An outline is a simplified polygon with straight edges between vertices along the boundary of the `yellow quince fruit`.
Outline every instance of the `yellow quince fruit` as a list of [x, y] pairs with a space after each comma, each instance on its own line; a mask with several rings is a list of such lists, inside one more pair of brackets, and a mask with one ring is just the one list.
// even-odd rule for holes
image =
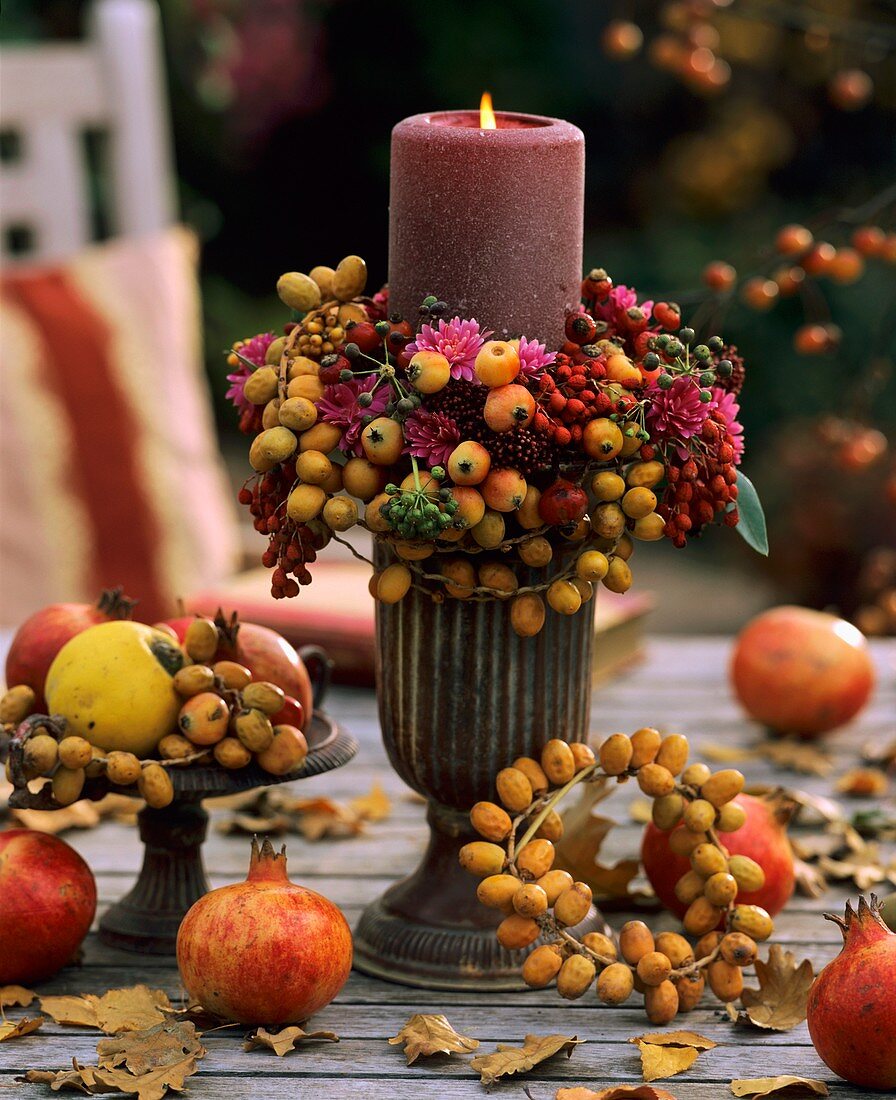
[[184, 653], [170, 636], [147, 625], [130, 621], [113, 621], [92, 626], [69, 640], [61, 649], [48, 670], [44, 692], [50, 713], [66, 718], [67, 733], [80, 735], [100, 749], [129, 751], [144, 758], [153, 752], [161, 739], [174, 730], [181, 701], [173, 685], [173, 676], [185, 663]]

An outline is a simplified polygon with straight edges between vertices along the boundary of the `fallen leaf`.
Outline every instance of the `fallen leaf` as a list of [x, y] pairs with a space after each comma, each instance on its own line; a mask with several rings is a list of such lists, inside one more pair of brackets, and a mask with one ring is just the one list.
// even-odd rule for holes
[[869, 768], [855, 768], [848, 771], [837, 781], [836, 790], [840, 793], [855, 797], [876, 797], [881, 795], [887, 790], [888, 784], [887, 778], [883, 772], [877, 769]]
[[515, 1047], [504, 1044], [498, 1044], [496, 1051], [491, 1054], [474, 1057], [471, 1061], [471, 1068], [480, 1073], [481, 1084], [490, 1085], [503, 1077], [526, 1072], [553, 1056], [562, 1051], [566, 1051], [569, 1058], [575, 1046], [582, 1042], [576, 1038], [556, 1034], [542, 1037], [531, 1035], [526, 1035], [523, 1047]]
[[391, 807], [385, 794], [375, 785], [369, 794], [356, 800], [359, 805], [344, 805], [326, 797], [298, 798], [288, 792], [268, 789], [255, 793], [252, 799], [240, 803], [238, 812], [218, 823], [216, 829], [225, 834], [251, 834], [278, 835], [288, 832], [297, 833], [312, 841], [328, 838], [354, 837], [363, 833], [365, 821], [379, 819], [390, 811]]
[[461, 1035], [452, 1026], [445, 1015], [438, 1014], [413, 1014], [398, 1034], [388, 1040], [390, 1046], [405, 1042], [404, 1052], [409, 1066], [421, 1055], [464, 1053], [476, 1050], [480, 1044], [478, 1040]]
[[879, 884], [888, 881], [896, 883], [896, 859], [884, 864], [879, 844], [875, 842], [867, 842], [860, 838], [860, 846], [850, 845], [849, 851], [838, 853], [836, 857], [820, 856], [817, 866], [820, 872], [828, 878], [838, 881], [852, 881], [863, 894]]
[[576, 879], [589, 885], [595, 894], [604, 897], [625, 897], [629, 895], [629, 886], [640, 870], [639, 860], [622, 860], [611, 867], [597, 862], [597, 856], [608, 833], [617, 824], [612, 819], [593, 813], [594, 806], [613, 792], [607, 779], [588, 785], [579, 800], [563, 816], [564, 831], [561, 840], [556, 843], [554, 867], [568, 871]]
[[145, 985], [139, 984], [132, 987], [110, 990], [98, 999], [96, 1006], [98, 1025], [106, 1034], [145, 1030], [165, 1021], [165, 1011], [171, 1011], [171, 1004], [166, 994], [161, 990], [151, 990]]
[[116, 1034], [120, 1032], [145, 1030], [165, 1021], [165, 1012], [171, 1012], [170, 1000], [162, 990], [150, 990], [147, 986], [140, 984], [133, 987], [110, 990], [101, 997], [90, 994], [82, 996], [49, 996], [40, 998], [41, 1010], [57, 1023], [98, 1028], [108, 1034]]
[[26, 1007], [31, 1004], [37, 995], [35, 992], [20, 985], [8, 985], [0, 987], [0, 1009], [11, 1006]]
[[243, 1049], [247, 1051], [266, 1048], [271, 1050], [280, 1058], [290, 1051], [296, 1049], [296, 1044], [311, 1040], [338, 1042], [339, 1038], [334, 1032], [326, 1031], [320, 1031], [308, 1033], [298, 1026], [289, 1026], [276, 1033], [269, 1032], [263, 1028], [259, 1028], [245, 1038]]
[[11, 819], [23, 827], [46, 833], [57, 834], [73, 829], [89, 829], [95, 827], [105, 818], [111, 818], [127, 823], [135, 823], [139, 804], [136, 800], [123, 795], [111, 794], [96, 802], [85, 799], [63, 808], [51, 811], [13, 808], [10, 812]]
[[737, 763], [746, 761], [755, 758], [756, 751], [745, 747], [732, 746], [714, 743], [699, 745], [696, 751], [700, 758], [715, 763]]
[[756, 959], [755, 967], [760, 989], [743, 989], [741, 1000], [746, 1012], [739, 1019], [767, 1030], [784, 1031], [792, 1029], [806, 1019], [808, 993], [814, 979], [812, 964], [809, 959], [803, 960], [797, 967], [793, 953], [776, 944], [771, 946], [767, 960]]
[[196, 1057], [191, 1055], [177, 1062], [170, 1063], [151, 1069], [141, 1075], [134, 1075], [123, 1069], [93, 1068], [93, 1074], [96, 1084], [102, 1087], [93, 1089], [100, 1092], [117, 1091], [127, 1095], [136, 1095], [139, 1100], [162, 1100], [169, 1090], [182, 1091], [186, 1078], [197, 1072]]
[[277, 814], [267, 817], [236, 813], [229, 818], [218, 823], [216, 827], [218, 831], [225, 835], [270, 836], [279, 836], [289, 832], [289, 821], [285, 816]]
[[134, 1074], [140, 1075], [158, 1067], [182, 1061], [188, 1055], [200, 1060], [207, 1052], [200, 1042], [194, 1024], [190, 1022], [173, 1022], [169, 1021], [144, 1030], [127, 1032], [119, 1036], [100, 1040], [97, 1045], [99, 1068], [115, 1068], [123, 1064]]
[[66, 1089], [77, 1091], [90, 1095], [96, 1091], [93, 1086], [97, 1084], [94, 1074], [95, 1067], [82, 1066], [73, 1058], [73, 1068], [69, 1070], [55, 1071], [30, 1070], [23, 1076], [15, 1079], [22, 1082], [48, 1084], [55, 1091]]
[[652, 820], [652, 801], [644, 798], [636, 798], [629, 804], [629, 816], [631, 820], [639, 824], [646, 824]]
[[38, 1030], [44, 1022], [44, 1017], [29, 1018], [25, 1017], [14, 1021], [0, 1020], [0, 1042], [21, 1037], [32, 1033]]
[[374, 782], [370, 791], [365, 795], [357, 797], [349, 802], [349, 807], [353, 810], [364, 820], [375, 822], [388, 818], [391, 812], [391, 801], [379, 783]]
[[805, 860], [795, 857], [794, 864], [795, 883], [801, 894], [814, 898], [820, 897], [827, 891], [828, 885], [824, 875], [815, 867]]
[[40, 1003], [41, 1011], [52, 1018], [58, 1024], [92, 1027], [99, 1027], [96, 1010], [96, 1003], [98, 998], [89, 996], [85, 997], [70, 995], [40, 997]]
[[636, 1044], [645, 1043], [660, 1046], [690, 1047], [700, 1051], [710, 1050], [717, 1046], [717, 1043], [692, 1031], [674, 1031], [648, 1034], [628, 1039], [629, 1043]]
[[691, 1046], [661, 1046], [642, 1042], [638, 1042], [641, 1058], [642, 1077], [648, 1082], [661, 1078], [671, 1077], [690, 1068], [700, 1055], [701, 1051]]
[[829, 755], [812, 745], [802, 742], [785, 740], [765, 743], [758, 747], [755, 754], [783, 769], [809, 775], [826, 776], [834, 769], [834, 762]]
[[558, 1089], [555, 1095], [555, 1100], [677, 1100], [674, 1096], [666, 1090], [646, 1084], [639, 1085], [622, 1085], [612, 1086], [596, 1091], [582, 1086]]
[[752, 1100], [768, 1096], [797, 1098], [802, 1097], [829, 1096], [829, 1091], [826, 1084], [821, 1080], [785, 1075], [780, 1076], [752, 1079], [733, 1079], [730, 1084], [731, 1092], [737, 1097], [748, 1097]]

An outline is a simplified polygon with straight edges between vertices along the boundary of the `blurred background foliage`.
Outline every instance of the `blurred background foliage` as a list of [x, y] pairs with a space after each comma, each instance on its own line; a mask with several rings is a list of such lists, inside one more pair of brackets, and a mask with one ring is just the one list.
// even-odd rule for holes
[[[686, 319], [708, 296], [700, 274], [709, 261], [725, 259], [744, 277], [777, 269], [774, 235], [784, 223], [801, 222], [837, 246], [848, 244], [854, 225], [869, 223], [894, 231], [896, 164], [896, 4], [891, 0], [612, 0], [599, 4], [582, 0], [441, 0], [436, 4], [390, 0], [161, 0], [183, 215], [202, 235], [207, 358], [225, 444], [235, 421], [223, 402], [223, 350], [235, 339], [283, 323], [273, 286], [277, 274], [358, 253], [368, 260], [373, 285], [386, 277], [389, 137], [397, 119], [424, 110], [477, 106], [481, 90], [490, 88], [497, 108], [568, 117], [584, 130], [587, 142], [586, 265], [599, 265], [649, 297], [681, 301]], [[700, 316], [739, 348], [749, 367], [742, 417], [749, 437], [747, 464], [766, 500], [772, 533], [774, 581], [781, 595], [855, 612], [866, 606], [869, 553], [879, 573], [881, 550], [892, 573], [892, 622], [896, 625], [896, 562], [885, 555], [896, 543], [896, 398], [891, 361], [896, 340], [896, 278], [891, 260], [868, 260], [863, 277], [845, 286], [825, 280], [761, 313], [743, 302], [737, 288], [702, 307]], [[5, 0], [2, 25], [5, 37], [63, 38], [79, 34], [85, 5], [74, 0]], [[844, 333], [838, 347], [824, 355], [797, 355], [793, 334], [806, 321], [835, 322]], [[737, 540], [717, 539], [692, 564], [740, 561]]]

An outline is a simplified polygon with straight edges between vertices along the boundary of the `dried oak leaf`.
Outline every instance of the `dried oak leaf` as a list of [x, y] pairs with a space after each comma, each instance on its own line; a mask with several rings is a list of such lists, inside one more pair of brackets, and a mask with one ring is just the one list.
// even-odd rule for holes
[[390, 1045], [405, 1043], [404, 1050], [409, 1066], [421, 1055], [467, 1053], [477, 1049], [480, 1044], [478, 1040], [459, 1034], [443, 1014], [413, 1014], [397, 1035], [388, 1040]]
[[167, 1013], [171, 1011], [170, 1001], [164, 991], [151, 989], [141, 984], [133, 987], [110, 990], [101, 997], [90, 994], [82, 996], [50, 996], [41, 998], [41, 1010], [58, 1023], [98, 1028], [108, 1034], [145, 1030], [165, 1021]]
[[755, 966], [760, 989], [743, 989], [741, 1000], [746, 1012], [738, 1017], [739, 1022], [748, 1022], [762, 1029], [778, 1031], [789, 1030], [806, 1020], [808, 993], [814, 979], [812, 963], [807, 958], [797, 966], [794, 954], [777, 945], [771, 945], [767, 961], [756, 960]]
[[607, 835], [617, 822], [592, 812], [595, 805], [613, 792], [607, 781], [600, 781], [589, 785], [578, 802], [563, 815], [564, 831], [555, 848], [555, 867], [569, 872], [575, 879], [587, 883], [596, 895], [607, 897], [625, 897], [629, 895], [629, 885], [639, 872], [640, 864], [638, 860], [622, 860], [611, 866], [599, 863], [596, 858]]
[[480, 1074], [481, 1084], [490, 1085], [503, 1077], [526, 1072], [558, 1053], [565, 1050], [570, 1058], [573, 1048], [581, 1042], [576, 1036], [570, 1037], [556, 1034], [542, 1037], [531, 1035], [526, 1036], [522, 1047], [515, 1047], [504, 1044], [498, 1044], [496, 1051], [491, 1054], [477, 1056], [471, 1060], [471, 1067]]
[[96, 1010], [97, 997], [90, 996], [61, 995], [40, 997], [40, 1003], [41, 1011], [52, 1018], [56, 1023], [97, 1028], [99, 1027]]
[[753, 1079], [735, 1079], [730, 1082], [731, 1092], [737, 1097], [748, 1097], [752, 1100], [771, 1096], [775, 1097], [800, 1098], [830, 1095], [827, 1085], [821, 1080], [785, 1075]]
[[44, 1017], [29, 1018], [25, 1017], [14, 1021], [0, 1020], [0, 1042], [21, 1037], [32, 1033], [38, 1030], [44, 1022]]
[[319, 1031], [308, 1033], [298, 1026], [289, 1026], [274, 1034], [261, 1027], [247, 1036], [243, 1048], [246, 1052], [255, 1049], [268, 1049], [273, 1051], [278, 1057], [282, 1057], [287, 1053], [295, 1049], [297, 1044], [309, 1041], [324, 1041], [339, 1042], [339, 1037], [334, 1032], [326, 1031]]
[[200, 1042], [194, 1023], [183, 1021], [161, 1023], [145, 1030], [127, 1032], [119, 1036], [100, 1040], [97, 1045], [99, 1068], [110, 1069], [123, 1065], [134, 1074], [140, 1075], [158, 1067], [182, 1061], [185, 1057], [190, 1056], [201, 1059], [207, 1052]]
[[666, 1090], [646, 1084], [638, 1085], [622, 1085], [610, 1086], [598, 1091], [582, 1086], [557, 1089], [554, 1100], [677, 1100], [674, 1096]]
[[136, 1095], [139, 1100], [163, 1100], [169, 1089], [181, 1091], [187, 1078], [196, 1073], [198, 1069], [195, 1056], [191, 1055], [177, 1061], [153, 1068], [142, 1074], [135, 1075], [123, 1069], [93, 1068], [93, 1076], [99, 1088], [95, 1088], [91, 1091], [117, 1091], [127, 1095]]
[[379, 783], [374, 782], [370, 790], [367, 794], [354, 798], [349, 804], [349, 808], [353, 810], [364, 820], [374, 822], [386, 819], [391, 813], [391, 800]]
[[627, 1042], [637, 1045], [641, 1054], [642, 1072], [645, 1081], [649, 1082], [659, 1078], [672, 1076], [687, 1069], [694, 1063], [701, 1052], [712, 1049], [717, 1046], [715, 1042], [692, 1031], [680, 1030], [668, 1032], [653, 1033], [631, 1038]]
[[831, 773], [834, 767], [834, 762], [828, 754], [809, 744], [793, 741], [785, 740], [761, 745], [755, 751], [755, 755], [765, 759], [783, 769], [805, 774], [823, 777]]
[[26, 1007], [31, 1004], [37, 995], [35, 992], [20, 985], [8, 985], [0, 987], [0, 1009], [11, 1006]]
[[96, 1088], [97, 1083], [93, 1073], [96, 1067], [82, 1066], [73, 1058], [73, 1068], [69, 1070], [56, 1071], [28, 1070], [24, 1076], [15, 1078], [17, 1082], [47, 1084], [55, 1091], [66, 1089], [90, 1095], [102, 1090]]
[[881, 795], [887, 790], [888, 782], [886, 775], [881, 770], [870, 768], [855, 768], [849, 770], [837, 781], [836, 788], [838, 792], [849, 796], [862, 797], [876, 797]]
[[848, 849], [836, 856], [821, 856], [818, 862], [818, 870], [827, 877], [839, 881], [852, 880], [861, 892], [867, 892], [877, 885], [887, 881], [896, 883], [896, 860], [891, 860], [888, 864], [884, 864], [879, 844], [872, 842], [866, 842], [860, 838], [861, 843], [857, 845], [850, 842]]

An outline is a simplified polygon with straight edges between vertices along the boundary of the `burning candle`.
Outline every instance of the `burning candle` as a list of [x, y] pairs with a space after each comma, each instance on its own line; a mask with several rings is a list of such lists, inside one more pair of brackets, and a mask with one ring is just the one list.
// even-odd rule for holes
[[492, 111], [490, 97], [484, 96], [481, 111], [456, 111], [412, 116], [397, 124], [392, 133], [389, 274], [391, 308], [414, 322], [420, 302], [431, 293], [447, 302], [451, 313], [474, 319], [501, 339], [525, 335], [556, 347], [562, 342], [564, 314], [579, 304], [581, 276], [584, 186], [584, 135], [575, 125], [553, 118]]

